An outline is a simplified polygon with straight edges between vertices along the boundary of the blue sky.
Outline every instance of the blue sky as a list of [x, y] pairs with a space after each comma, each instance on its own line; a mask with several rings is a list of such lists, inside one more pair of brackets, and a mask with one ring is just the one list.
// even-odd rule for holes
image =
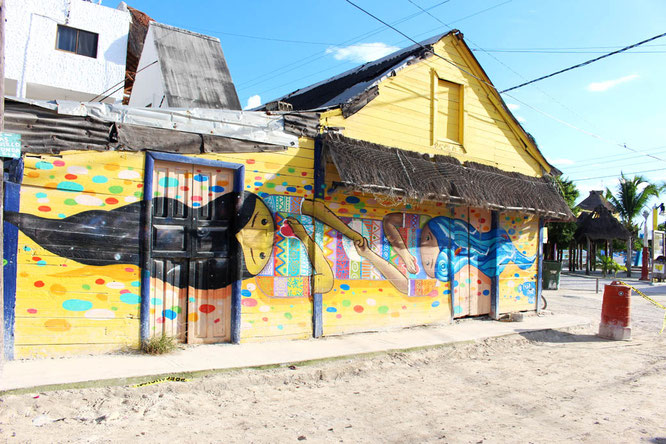
[[[523, 125], [535, 138], [546, 157], [570, 178], [575, 179], [584, 198], [590, 189], [615, 188], [621, 170], [627, 173], [639, 172], [654, 181], [666, 181], [666, 41], [665, 37], [638, 48], [514, 91], [503, 96]], [[666, 0], [613, 1], [451, 0], [354, 0], [362, 7], [395, 26], [410, 37], [420, 40], [448, 30], [440, 21], [462, 31], [469, 46], [476, 50], [475, 54], [497, 88], [501, 90], [654, 36], [666, 32]], [[134, 0], [127, 3], [160, 22], [219, 37], [243, 107], [252, 96], [259, 96], [262, 103], [344, 71], [366, 61], [410, 44], [408, 40], [365, 15], [343, 0], [215, 1]], [[649, 153], [661, 160], [634, 153], [622, 146]], [[416, 5], [428, 10], [436, 19], [420, 11]]]

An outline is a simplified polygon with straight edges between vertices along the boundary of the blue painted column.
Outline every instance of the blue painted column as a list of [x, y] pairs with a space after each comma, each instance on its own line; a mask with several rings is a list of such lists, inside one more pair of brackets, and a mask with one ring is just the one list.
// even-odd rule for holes
[[152, 207], [154, 158], [148, 153], [146, 153], [144, 170], [143, 205], [142, 211], [141, 230], [142, 257], [141, 260], [141, 296], [140, 319], [140, 338], [142, 342], [148, 340], [150, 336], [149, 318], [150, 312], [150, 279], [152, 263], [150, 254], [152, 238], [151, 233], [151, 225]]
[[[492, 258], [494, 264], [493, 271], [491, 278], [491, 307], [490, 316], [494, 319], [499, 319], [500, 301], [499, 283], [500, 278], [499, 277], [497, 262], [498, 257], [497, 252], [499, 247], [497, 239], [492, 246], [491, 252]], [[499, 226], [499, 211], [491, 211], [491, 233], [497, 233]]]
[[[4, 356], [5, 360], [14, 360], [14, 340], [15, 318], [17, 263], [18, 239], [19, 232], [18, 227], [5, 221], [3, 225], [3, 298], [3, 314]], [[20, 212], [20, 192], [23, 175], [23, 158], [6, 161], [5, 167], [9, 172], [3, 173], [4, 187], [4, 212]]]
[[538, 262], [537, 273], [536, 280], [537, 278], [536, 287], [537, 291], [536, 306], [536, 311], [538, 314], [541, 310], [542, 300], [542, 283], [543, 261], [543, 233], [545, 225], [544, 219], [540, 217], [539, 221], [538, 244]]
[[[314, 160], [314, 201], [323, 200], [325, 196], [325, 159], [322, 141], [320, 135], [315, 139]], [[318, 338], [323, 335], [323, 295], [320, 293], [313, 293], [312, 304], [312, 315], [313, 337]], [[323, 225], [313, 221], [315, 230], [313, 237], [314, 241], [318, 238], [316, 230], [320, 227], [319, 229], [323, 229]], [[312, 288], [314, 289], [314, 273], [317, 273], [313, 266]]]

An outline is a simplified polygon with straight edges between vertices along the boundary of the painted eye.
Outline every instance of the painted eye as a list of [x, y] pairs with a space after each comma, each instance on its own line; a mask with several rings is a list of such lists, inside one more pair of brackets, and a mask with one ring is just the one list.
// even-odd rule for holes
[[262, 259], [262, 260], [266, 258], [266, 253], [262, 252], [259, 255], [260, 259]]
[[261, 225], [265, 225], [264, 226], [268, 224], [268, 220], [265, 218], [261, 220]]

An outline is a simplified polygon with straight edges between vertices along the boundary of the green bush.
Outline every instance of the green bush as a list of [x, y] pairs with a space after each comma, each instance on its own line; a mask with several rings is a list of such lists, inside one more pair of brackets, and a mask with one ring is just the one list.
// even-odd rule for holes
[[155, 336], [147, 340], [143, 341], [141, 349], [148, 354], [154, 355], [158, 355], [170, 353], [174, 351], [177, 347], [177, 343], [174, 337], [165, 335]]
[[600, 254], [597, 258], [597, 265], [601, 268], [604, 278], [610, 271], [615, 278], [618, 271], [626, 271], [626, 267], [621, 265], [616, 262], [611, 258]]

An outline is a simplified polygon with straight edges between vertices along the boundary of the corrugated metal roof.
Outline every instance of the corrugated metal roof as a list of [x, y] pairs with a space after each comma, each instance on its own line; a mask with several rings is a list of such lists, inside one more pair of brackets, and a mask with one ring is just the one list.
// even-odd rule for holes
[[[351, 102], [357, 97], [375, 86], [381, 79], [395, 71], [424, 56], [429, 48], [449, 33], [444, 33], [430, 38], [421, 42], [402, 49], [377, 60], [366, 63], [350, 70], [325, 80], [295, 91], [276, 100], [292, 104], [294, 110], [312, 110], [336, 107]], [[454, 30], [450, 33], [459, 32]]]
[[[268, 145], [280, 147], [298, 146], [298, 136], [285, 132], [284, 117], [277, 115], [268, 115], [262, 112], [206, 109], [170, 109], [132, 108], [128, 106], [64, 101], [51, 102], [6, 98], [5, 130], [22, 134], [25, 152], [57, 152], [65, 150], [99, 150], [116, 149], [118, 145], [114, 132], [131, 132], [133, 127], [145, 128], [155, 142], [150, 145], [140, 146], [121, 140], [128, 149], [155, 149], [161, 139], [186, 138], [188, 134], [196, 135], [195, 144], [201, 145], [198, 141], [203, 140], [203, 148], [205, 152], [207, 143], [211, 146], [219, 145], [215, 138], [235, 139], [242, 142], [243, 149], [259, 151], [270, 149]], [[230, 140], [227, 145], [239, 145]]]
[[156, 48], [160, 63], [167, 102], [171, 108], [206, 108], [240, 110], [241, 106], [221, 47], [219, 39], [163, 24], [152, 22], [150, 28], [154, 34]]

